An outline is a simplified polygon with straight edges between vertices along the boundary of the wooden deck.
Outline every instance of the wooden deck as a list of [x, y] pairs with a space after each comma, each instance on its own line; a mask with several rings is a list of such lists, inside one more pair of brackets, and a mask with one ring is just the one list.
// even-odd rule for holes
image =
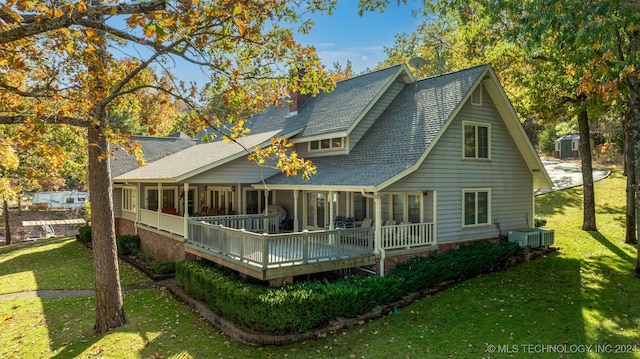
[[[376, 255], [374, 245], [374, 231], [372, 227], [297, 232], [293, 233], [267, 233], [268, 229], [278, 231], [271, 224], [274, 220], [261, 215], [251, 219], [246, 216], [231, 216], [232, 218], [208, 217], [193, 218], [188, 220], [188, 233], [185, 243], [185, 251], [261, 280], [265, 280], [372, 265], [376, 263]], [[416, 223], [381, 227], [382, 248], [387, 250], [416, 248], [435, 244], [434, 227], [433, 223]]]
[[188, 238], [185, 242], [185, 251], [259, 279], [264, 280], [370, 265], [375, 263], [372, 228], [344, 229], [275, 234], [261, 234], [202, 222], [190, 221]]

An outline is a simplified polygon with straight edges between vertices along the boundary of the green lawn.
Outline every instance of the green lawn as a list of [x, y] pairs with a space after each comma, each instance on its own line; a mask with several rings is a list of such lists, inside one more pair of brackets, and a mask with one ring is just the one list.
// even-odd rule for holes
[[[581, 232], [581, 188], [557, 192], [538, 197], [537, 213], [549, 219], [547, 227], [556, 229], [557, 252], [502, 272], [475, 278], [418, 301], [394, 314], [310, 341], [282, 347], [253, 347], [236, 342], [210, 326], [166, 291], [151, 289], [125, 293], [125, 306], [129, 322], [123, 327], [103, 335], [93, 334], [95, 302], [89, 297], [54, 299], [23, 299], [0, 302], [0, 358], [239, 358], [509, 358], [640, 358], [640, 280], [632, 275], [636, 253], [634, 246], [623, 244], [624, 228], [625, 178], [615, 170], [610, 178], [596, 183], [598, 232]], [[71, 240], [54, 240], [0, 249], [0, 294], [34, 289], [89, 289], [93, 282], [90, 251]], [[121, 264], [122, 284], [142, 283], [148, 280], [127, 265]]]

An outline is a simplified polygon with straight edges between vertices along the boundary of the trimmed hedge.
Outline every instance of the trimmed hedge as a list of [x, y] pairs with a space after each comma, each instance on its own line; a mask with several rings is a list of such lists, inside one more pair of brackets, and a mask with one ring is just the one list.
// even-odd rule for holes
[[505, 243], [495, 244], [483, 241], [425, 258], [416, 258], [398, 265], [391, 271], [390, 275], [403, 278], [408, 292], [413, 292], [432, 287], [436, 284], [455, 279], [465, 275], [473, 275], [491, 271], [495, 265], [500, 264], [520, 250], [518, 243]]
[[485, 272], [507, 259], [519, 250], [517, 244], [511, 243], [494, 244], [486, 242], [479, 242], [471, 245], [425, 258], [417, 258], [399, 265], [387, 276], [347, 276], [332, 282], [326, 280], [295, 283], [275, 288], [242, 279], [233, 271], [217, 267], [205, 261], [184, 261], [176, 263], [176, 279], [191, 297], [205, 302], [211, 310], [244, 330], [269, 334], [294, 334], [321, 327], [337, 317], [356, 317], [370, 311], [377, 306], [390, 304], [398, 300], [408, 293], [428, 288], [445, 281], [456, 279], [463, 275]]

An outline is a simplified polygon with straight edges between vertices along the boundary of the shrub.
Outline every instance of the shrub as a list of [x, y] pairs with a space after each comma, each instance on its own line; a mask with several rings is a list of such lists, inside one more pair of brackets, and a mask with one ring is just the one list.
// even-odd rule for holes
[[119, 254], [123, 255], [127, 255], [134, 254], [138, 252], [140, 247], [140, 237], [136, 235], [121, 235], [116, 237], [117, 250]]
[[262, 283], [255, 283], [240, 279], [235, 271], [214, 266], [204, 261], [181, 261], [176, 264], [176, 279], [186, 291], [195, 299], [204, 301], [212, 311], [245, 330], [271, 334], [289, 334], [300, 333], [324, 325], [338, 317], [356, 317], [365, 313], [377, 306], [391, 304], [407, 293], [427, 288], [444, 281], [458, 278], [462, 275], [478, 273], [488, 270], [497, 263], [501, 263], [520, 249], [515, 243], [494, 244], [487, 242], [479, 242], [460, 249], [413, 260], [399, 265], [387, 276], [347, 276], [332, 282], [326, 280], [303, 282], [272, 288]]
[[91, 237], [91, 226], [83, 226], [78, 228], [78, 234], [76, 237], [79, 242], [83, 243], [87, 243], [91, 242], [92, 238]]
[[155, 261], [154, 261], [152, 265], [152, 269], [154, 273], [159, 274], [166, 274], [175, 273], [175, 269], [176, 263], [174, 262], [168, 262], [162, 263]]
[[545, 227], [547, 224], [547, 219], [543, 217], [535, 217], [534, 220], [534, 225], [536, 228]]
[[176, 279], [192, 297], [205, 301], [212, 311], [246, 330], [274, 334], [285, 334], [298, 333], [322, 326], [337, 317], [354, 317], [368, 311], [374, 307], [399, 298], [404, 292], [404, 288], [396, 283], [400, 279], [391, 277], [373, 277], [353, 276], [340, 279], [335, 282], [323, 281], [302, 282], [275, 288], [268, 287], [262, 284], [252, 283], [240, 280], [237, 276], [224, 269], [219, 269], [205, 263], [183, 261], [176, 264]]
[[416, 258], [396, 266], [390, 274], [404, 278], [409, 291], [417, 291], [431, 287], [439, 283], [458, 278], [464, 274], [471, 275], [488, 271], [496, 264], [506, 260], [520, 250], [517, 243], [502, 243], [498, 244], [482, 241], [453, 250], [438, 254], [425, 258]]

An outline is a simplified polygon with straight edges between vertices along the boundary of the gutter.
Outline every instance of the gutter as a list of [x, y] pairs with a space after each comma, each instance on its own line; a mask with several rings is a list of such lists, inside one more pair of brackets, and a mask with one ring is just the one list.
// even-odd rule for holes
[[381, 243], [381, 202], [379, 194], [371, 194], [367, 193], [362, 188], [361, 193], [363, 197], [368, 198], [374, 199], [375, 214], [375, 218], [374, 247], [374, 253], [380, 255], [380, 276], [384, 278], [385, 269], [385, 265], [386, 253]]

